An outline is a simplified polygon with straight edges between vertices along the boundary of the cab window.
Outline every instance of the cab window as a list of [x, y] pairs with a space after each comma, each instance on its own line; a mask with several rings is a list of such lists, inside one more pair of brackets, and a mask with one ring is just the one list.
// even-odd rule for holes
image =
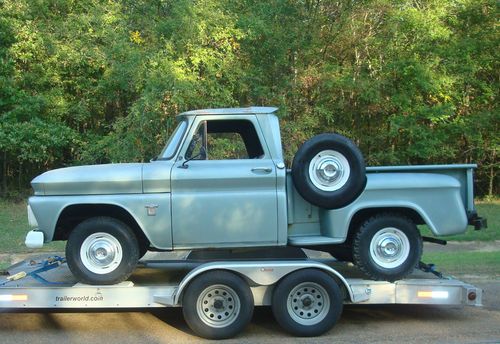
[[264, 157], [264, 151], [253, 123], [247, 120], [211, 120], [209, 121], [204, 121], [200, 123], [186, 153], [186, 159], [213, 160], [250, 159], [258, 159]]

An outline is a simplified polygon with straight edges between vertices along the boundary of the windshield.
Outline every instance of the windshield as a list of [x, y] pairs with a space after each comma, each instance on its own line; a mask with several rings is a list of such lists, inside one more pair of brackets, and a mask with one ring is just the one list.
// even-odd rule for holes
[[160, 159], [171, 159], [174, 155], [178, 147], [187, 126], [187, 121], [183, 120], [178, 125], [166, 144], [165, 148], [163, 150], [160, 155]]

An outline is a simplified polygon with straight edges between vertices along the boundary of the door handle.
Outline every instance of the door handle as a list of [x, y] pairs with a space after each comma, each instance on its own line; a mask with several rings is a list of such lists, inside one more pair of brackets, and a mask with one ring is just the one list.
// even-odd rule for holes
[[256, 167], [251, 169], [252, 172], [261, 172], [268, 173], [272, 172], [272, 168], [270, 167]]

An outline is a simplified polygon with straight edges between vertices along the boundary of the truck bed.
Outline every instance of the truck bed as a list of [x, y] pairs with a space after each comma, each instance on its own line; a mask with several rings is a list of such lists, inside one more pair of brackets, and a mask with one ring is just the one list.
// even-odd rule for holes
[[342, 244], [345, 240], [351, 227], [351, 221], [359, 216], [363, 218], [364, 214], [396, 211], [401, 212], [412, 219], [418, 225], [426, 224], [436, 236], [456, 235], [465, 232], [468, 225], [473, 225], [478, 229], [486, 226], [486, 222], [477, 216], [473, 200], [473, 170], [478, 166], [471, 164], [467, 165], [432, 165], [367, 167], [367, 185], [362, 194], [352, 203], [342, 208], [330, 210], [321, 209], [304, 200], [295, 189], [289, 172], [287, 176], [288, 209], [288, 245], [301, 247]]

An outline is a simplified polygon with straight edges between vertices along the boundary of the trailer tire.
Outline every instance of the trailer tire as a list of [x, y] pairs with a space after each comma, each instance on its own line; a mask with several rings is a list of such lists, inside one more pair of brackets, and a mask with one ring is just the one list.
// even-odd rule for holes
[[116, 219], [108, 217], [95, 217], [85, 220], [76, 226], [69, 236], [66, 247], [66, 258], [68, 266], [73, 274], [80, 282], [88, 284], [110, 285], [118, 283], [128, 278], [135, 268], [139, 257], [139, 249], [137, 240], [133, 231], [124, 223]]
[[182, 297], [183, 314], [186, 322], [191, 329], [199, 336], [209, 339], [223, 339], [230, 338], [238, 334], [245, 328], [252, 318], [254, 306], [254, 301], [252, 293], [247, 282], [237, 275], [227, 271], [218, 270], [205, 273], [197, 277], [189, 284]]
[[371, 217], [362, 224], [354, 235], [353, 244], [353, 253], [354, 263], [369, 277], [376, 280], [385, 280], [391, 282], [401, 279], [410, 274], [420, 261], [422, 253], [422, 239], [417, 227], [412, 220], [400, 214], [394, 213], [384, 213]]
[[296, 189], [303, 198], [316, 206], [327, 209], [336, 209], [348, 205], [358, 197], [364, 189], [366, 184], [366, 178], [364, 158], [358, 147], [349, 139], [340, 134], [319, 134], [306, 141], [298, 150], [293, 160], [292, 167], [292, 178]]
[[303, 269], [292, 273], [283, 278], [278, 284], [273, 293], [272, 300], [272, 310], [275, 318], [282, 328], [293, 335], [307, 337], [320, 335], [331, 329], [338, 320], [342, 312], [343, 306], [343, 300], [341, 291], [336, 281], [330, 276], [324, 272], [316, 269]]

